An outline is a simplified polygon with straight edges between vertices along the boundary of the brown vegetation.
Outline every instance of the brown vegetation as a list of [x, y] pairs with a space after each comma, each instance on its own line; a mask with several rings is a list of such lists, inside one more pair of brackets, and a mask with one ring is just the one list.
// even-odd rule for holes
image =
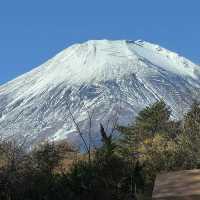
[[4, 141], [0, 142], [0, 199], [7, 200], [62, 200], [66, 199], [71, 200], [109, 200], [150, 199], [155, 178], [158, 173], [171, 171], [200, 168], [200, 111], [199, 104], [194, 102], [190, 110], [186, 113], [181, 121], [175, 121], [170, 118], [171, 113], [169, 108], [162, 101], [156, 103], [140, 112], [138, 116], [131, 126], [127, 127], [117, 127], [121, 134], [120, 139], [115, 141], [104, 129], [103, 125], [99, 126], [102, 139], [102, 147], [98, 149], [91, 151], [90, 146], [86, 153], [82, 154], [78, 152], [71, 146], [64, 142], [56, 144], [52, 143], [47, 143], [40, 145], [32, 151], [28, 153], [23, 148], [24, 143], [18, 144], [13, 141]]

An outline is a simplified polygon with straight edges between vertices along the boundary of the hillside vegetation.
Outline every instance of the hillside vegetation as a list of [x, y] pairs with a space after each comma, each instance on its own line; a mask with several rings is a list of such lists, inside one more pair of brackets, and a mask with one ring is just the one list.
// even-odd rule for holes
[[82, 155], [66, 143], [57, 144], [47, 143], [39, 146], [32, 151], [28, 153], [23, 149], [23, 144], [20, 145], [13, 141], [2, 141], [0, 145], [0, 199], [5, 200], [108, 200], [151, 199], [151, 195], [154, 182], [156, 175], [163, 171], [173, 171], [178, 170], [200, 168], [200, 108], [198, 103], [194, 102], [189, 111], [183, 117], [180, 121], [173, 120], [171, 116], [171, 110], [163, 101], [159, 101], [141, 111], [131, 125], [127, 127], [118, 126], [117, 129], [121, 134], [118, 140], [112, 138], [112, 134], [107, 133], [102, 125], [98, 128], [102, 138], [102, 144], [101, 148], [93, 150]]

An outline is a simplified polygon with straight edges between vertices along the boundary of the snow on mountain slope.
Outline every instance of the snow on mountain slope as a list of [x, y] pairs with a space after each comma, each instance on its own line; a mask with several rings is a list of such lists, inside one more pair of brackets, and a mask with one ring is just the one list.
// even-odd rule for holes
[[75, 127], [69, 114], [70, 110], [86, 135], [89, 124], [88, 115], [92, 116], [92, 128], [93, 138], [98, 143], [98, 135], [96, 131], [100, 122], [104, 123], [116, 121], [121, 124], [125, 124], [130, 123], [134, 116], [143, 108], [159, 99], [163, 99], [172, 109], [174, 117], [180, 117], [190, 104], [192, 100], [198, 98], [200, 91], [200, 67], [175, 53], [156, 45], [141, 40], [135, 41], [128, 41], [122, 40], [118, 41], [98, 40], [94, 40], [80, 44], [76, 44], [66, 49], [39, 67], [1, 86], [0, 87], [0, 135], [19, 137], [28, 135], [32, 144], [35, 144], [44, 140], [44, 139], [59, 140], [66, 138], [78, 143], [78, 138]]

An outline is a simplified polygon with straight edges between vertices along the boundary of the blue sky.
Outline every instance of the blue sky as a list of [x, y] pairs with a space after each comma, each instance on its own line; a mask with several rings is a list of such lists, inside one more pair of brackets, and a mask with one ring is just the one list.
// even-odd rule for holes
[[141, 39], [159, 44], [167, 48], [177, 52], [197, 63], [200, 63], [200, 0], [16, 0], [1, 0], [0, 5], [0, 84], [12, 79], [19, 75], [24, 73], [41, 64], [63, 49], [74, 43], [81, 42], [91, 39]]

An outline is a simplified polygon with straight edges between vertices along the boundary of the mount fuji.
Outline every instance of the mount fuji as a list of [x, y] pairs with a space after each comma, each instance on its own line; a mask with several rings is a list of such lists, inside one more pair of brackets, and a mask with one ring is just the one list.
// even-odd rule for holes
[[125, 125], [129, 124], [140, 110], [158, 100], [162, 99], [171, 107], [172, 111], [173, 117], [179, 119], [188, 108], [193, 100], [199, 98], [200, 90], [200, 67], [189, 60], [179, 55], [157, 45], [140, 40], [134, 41], [119, 40], [115, 41], [103, 40], [93, 40], [80, 44], [75, 44], [66, 49], [45, 63], [31, 71], [1, 86], [0, 87], [0, 136], [17, 138], [28, 137], [31, 145], [37, 144], [47, 139], [56, 141], [67, 139], [79, 145], [80, 141], [77, 131], [76, 126], [73, 121], [74, 119], [87, 139], [87, 131], [91, 128], [92, 137], [95, 143], [99, 143], [99, 124], [102, 123], [107, 127], [112, 127], [114, 123]]

